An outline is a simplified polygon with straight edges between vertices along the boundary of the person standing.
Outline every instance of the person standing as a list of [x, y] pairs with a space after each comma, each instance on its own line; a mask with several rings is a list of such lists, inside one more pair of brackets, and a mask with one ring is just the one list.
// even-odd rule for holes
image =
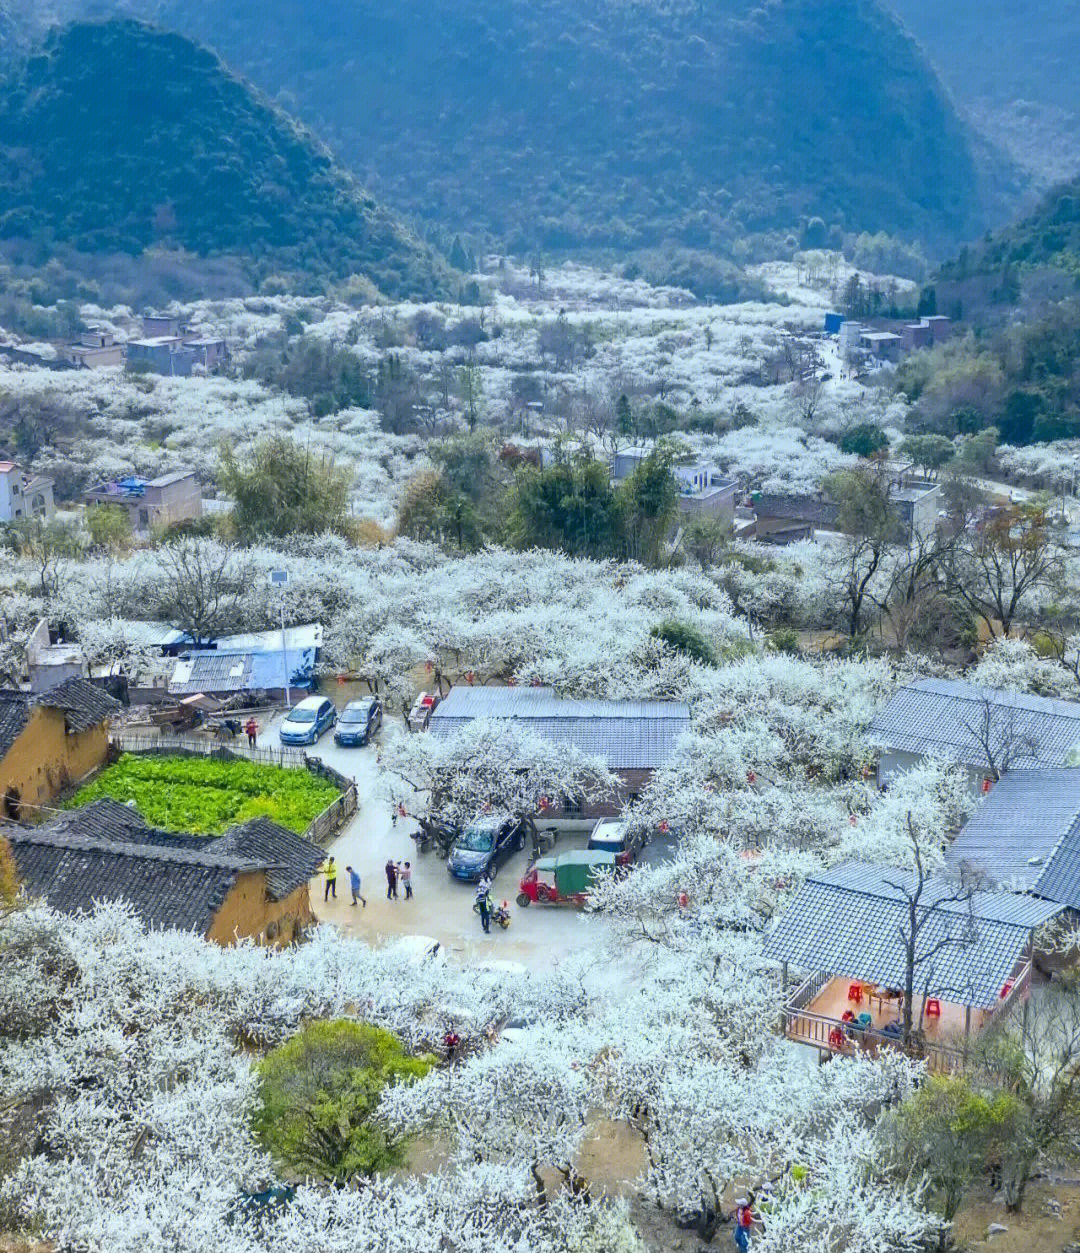
[[250, 717], [244, 728], [248, 739], [249, 748], [254, 749], [257, 745], [257, 740], [258, 728], [254, 717]]
[[337, 867], [334, 857], [330, 855], [324, 867], [325, 880], [324, 895], [324, 904], [328, 899], [332, 895], [336, 901], [336, 889]]
[[353, 869], [350, 865], [346, 865], [346, 871], [349, 875], [352, 898], [351, 905], [356, 906], [358, 899], [366, 909], [366, 899], [361, 894], [361, 877], [358, 872]]
[[403, 865], [399, 868], [398, 877], [404, 888], [404, 900], [411, 900], [413, 895], [411, 880], [411, 865], [409, 861], [405, 861]]
[[490, 933], [491, 906], [490, 895], [490, 881], [486, 876], [481, 878], [478, 886], [476, 903], [484, 933]]
[[734, 1236], [736, 1246], [740, 1253], [747, 1253], [750, 1246], [750, 1238], [754, 1220], [752, 1205], [748, 1200], [740, 1200], [737, 1204], [735, 1220], [736, 1224]]
[[387, 899], [397, 899], [397, 868], [392, 859], [388, 859], [385, 865], [385, 871], [387, 882]]

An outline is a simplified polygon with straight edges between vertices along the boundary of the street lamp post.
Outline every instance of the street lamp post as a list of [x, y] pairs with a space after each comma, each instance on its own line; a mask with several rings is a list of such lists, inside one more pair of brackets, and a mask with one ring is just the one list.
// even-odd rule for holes
[[269, 573], [271, 585], [281, 589], [280, 602], [280, 615], [282, 650], [284, 687], [286, 710], [291, 709], [291, 694], [289, 680], [285, 617], [285, 588], [288, 583], [288, 570], [273, 570]]

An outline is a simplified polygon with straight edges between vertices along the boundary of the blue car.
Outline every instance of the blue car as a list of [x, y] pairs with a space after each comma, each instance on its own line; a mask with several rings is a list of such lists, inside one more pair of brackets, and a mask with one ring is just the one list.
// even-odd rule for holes
[[336, 743], [343, 747], [363, 746], [367, 744], [382, 723], [382, 705], [375, 699], [361, 699], [347, 703], [338, 719], [334, 737]]
[[478, 821], [468, 826], [454, 839], [447, 861], [448, 873], [455, 878], [475, 882], [483, 877], [494, 878], [500, 865], [514, 852], [524, 848], [526, 840], [526, 825], [521, 821], [495, 819]]
[[323, 733], [335, 724], [336, 718], [336, 711], [332, 703], [324, 697], [311, 696], [302, 700], [289, 712], [279, 728], [279, 739], [282, 744], [301, 746], [314, 745]]

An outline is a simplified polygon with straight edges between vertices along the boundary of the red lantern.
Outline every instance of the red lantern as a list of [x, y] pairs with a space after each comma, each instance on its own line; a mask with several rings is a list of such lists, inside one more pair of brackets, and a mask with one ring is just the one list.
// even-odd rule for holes
[[475, 678], [475, 674], [472, 670], [466, 673], [466, 680], [469, 685], [473, 685]]
[[688, 907], [689, 903], [689, 898], [688, 893], [684, 891], [680, 891], [677, 897], [677, 901], [680, 908], [684, 909]]
[[752, 770], [748, 770], [746, 776], [748, 784], [752, 786], [756, 783], [757, 778], [756, 773]]
[[516, 686], [517, 681], [515, 676], [511, 675], [507, 680], [507, 685], [510, 687]]
[[550, 802], [548, 796], [541, 796], [539, 802], [539, 808], [542, 810], [547, 810], [550, 806]]
[[982, 793], [985, 794], [990, 792], [992, 785], [992, 779], [987, 775], [982, 782]]
[[658, 829], [663, 833], [668, 833], [670, 829], [669, 823], [665, 820], [661, 820], [658, 825]]
[[425, 660], [425, 668], [427, 673], [431, 673], [433, 669], [433, 664], [431, 660]]
[[544, 682], [538, 678], [534, 678], [531, 682], [531, 686], [535, 688], [542, 687]]
[[849, 816], [849, 824], [853, 827], [857, 825], [857, 816], [853, 814]]

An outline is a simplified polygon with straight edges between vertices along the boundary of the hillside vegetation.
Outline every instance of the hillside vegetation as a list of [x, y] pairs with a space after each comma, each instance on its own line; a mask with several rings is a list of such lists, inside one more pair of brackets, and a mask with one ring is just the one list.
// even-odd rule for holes
[[1080, 43], [1080, 7], [1072, 0], [1041, 0], [1036, 7], [1003, 0], [889, 0], [893, 8], [931, 56], [948, 88], [995, 140], [1007, 146], [1013, 156], [1034, 171], [1050, 178], [1065, 178], [1080, 168], [1080, 145], [1076, 133], [1080, 107], [1080, 86], [1075, 71], [1075, 50]]
[[204, 258], [236, 258], [248, 280], [308, 291], [357, 274], [391, 297], [425, 296], [444, 289], [448, 271], [354, 181], [310, 135], [227, 70], [214, 54], [183, 38], [130, 21], [70, 25], [52, 32], [41, 51], [12, 69], [0, 98], [0, 239], [31, 242], [43, 258], [57, 245], [85, 254], [138, 254], [165, 249]]
[[954, 241], [980, 227], [980, 175], [968, 136], [922, 53], [876, 0], [767, 0], [679, 0], [592, 0], [584, 5], [565, 0], [403, 0], [389, 7], [369, 0], [219, 0], [209, 25], [203, 0], [71, 0], [84, 8], [123, 8], [209, 41], [234, 65], [313, 128], [393, 208], [519, 251], [588, 248], [631, 250], [674, 242], [687, 248], [728, 249], [749, 234], [794, 233], [813, 216], [832, 226]]

